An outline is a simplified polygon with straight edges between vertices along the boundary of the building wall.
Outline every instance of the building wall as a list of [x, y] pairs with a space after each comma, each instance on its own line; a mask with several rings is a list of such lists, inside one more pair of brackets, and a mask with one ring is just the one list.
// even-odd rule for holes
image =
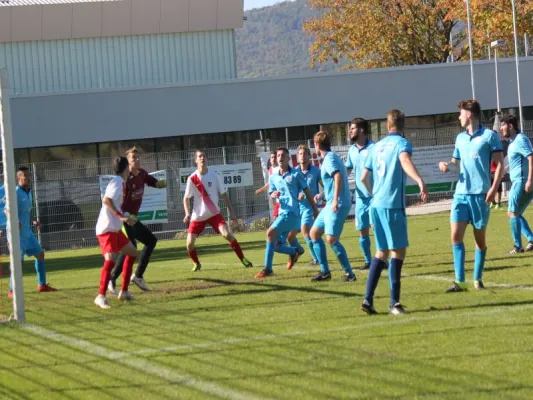
[[[437, 115], [457, 112], [457, 100], [471, 98], [469, 65], [465, 63], [447, 64], [316, 75], [262, 80], [238, 80], [223, 83], [171, 86], [122, 90], [93, 91], [36, 96], [13, 96], [11, 104], [15, 146], [19, 148], [53, 146], [116, 141], [124, 141], [226, 132], [240, 132], [273, 128], [305, 126], [349, 121], [357, 116], [372, 120], [382, 120], [389, 109], [400, 108], [409, 116]], [[475, 62], [477, 97], [484, 109], [496, 109], [496, 103], [493, 61]], [[511, 108], [517, 105], [516, 77], [514, 60], [499, 60], [500, 98], [502, 108]], [[527, 106], [533, 105], [533, 72], [533, 58], [521, 60], [522, 105]]]
[[81, 39], [30, 41], [10, 43], [0, 43], [0, 67], [6, 68], [10, 75], [10, 93], [15, 94], [37, 94], [87, 90], [177, 84], [226, 80], [236, 78], [235, 44], [233, 29], [195, 32], [105, 37]]

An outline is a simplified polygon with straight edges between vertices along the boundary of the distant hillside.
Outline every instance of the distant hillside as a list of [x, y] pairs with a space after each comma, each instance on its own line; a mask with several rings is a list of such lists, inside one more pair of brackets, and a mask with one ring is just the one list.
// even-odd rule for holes
[[[266, 77], [307, 72], [311, 72], [309, 50], [312, 39], [302, 28], [305, 21], [317, 13], [308, 7], [305, 0], [297, 0], [293, 2], [288, 1], [273, 6], [256, 9], [245, 12], [246, 20], [243, 28], [237, 30], [236, 37], [238, 78], [257, 77]], [[315, 71], [332, 71], [337, 69], [336, 65], [332, 63], [320, 65]]]

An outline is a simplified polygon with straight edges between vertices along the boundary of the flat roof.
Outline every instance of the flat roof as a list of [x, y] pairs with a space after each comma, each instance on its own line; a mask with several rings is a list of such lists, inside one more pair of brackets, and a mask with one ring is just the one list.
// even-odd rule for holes
[[234, 29], [243, 27], [243, 0], [225, 0], [221, 1], [205, 0], [9, 0], [9, 4], [0, 2], [0, 43], [26, 41], [73, 39], [96, 37], [123, 36]]

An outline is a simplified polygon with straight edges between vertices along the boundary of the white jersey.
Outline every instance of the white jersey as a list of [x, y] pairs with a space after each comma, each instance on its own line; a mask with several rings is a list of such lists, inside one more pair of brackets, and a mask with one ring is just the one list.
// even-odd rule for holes
[[[104, 204], [102, 198], [102, 206], [96, 226], [96, 234], [99, 235], [109, 232], [116, 232], [121, 230], [123, 224], [119, 217], [117, 216]], [[117, 209], [119, 211], [123, 200], [124, 190], [124, 182], [121, 176], [116, 176], [111, 180], [106, 188], [104, 196], [111, 199]]]
[[191, 220], [196, 221], [204, 221], [220, 213], [220, 208], [218, 207], [219, 195], [226, 193], [226, 189], [219, 174], [214, 171], [208, 169], [208, 171], [205, 175], [201, 175], [198, 171], [196, 171], [188, 177], [184, 197], [187, 199], [194, 198], [193, 211], [192, 210]]

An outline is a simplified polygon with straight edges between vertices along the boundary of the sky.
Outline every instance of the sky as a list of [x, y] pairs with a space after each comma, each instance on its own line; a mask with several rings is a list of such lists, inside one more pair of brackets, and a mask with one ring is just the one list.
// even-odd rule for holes
[[261, 7], [273, 5], [273, 4], [281, 2], [283, 0], [244, 0], [244, 9], [247, 10], [254, 8], [259, 8]]

